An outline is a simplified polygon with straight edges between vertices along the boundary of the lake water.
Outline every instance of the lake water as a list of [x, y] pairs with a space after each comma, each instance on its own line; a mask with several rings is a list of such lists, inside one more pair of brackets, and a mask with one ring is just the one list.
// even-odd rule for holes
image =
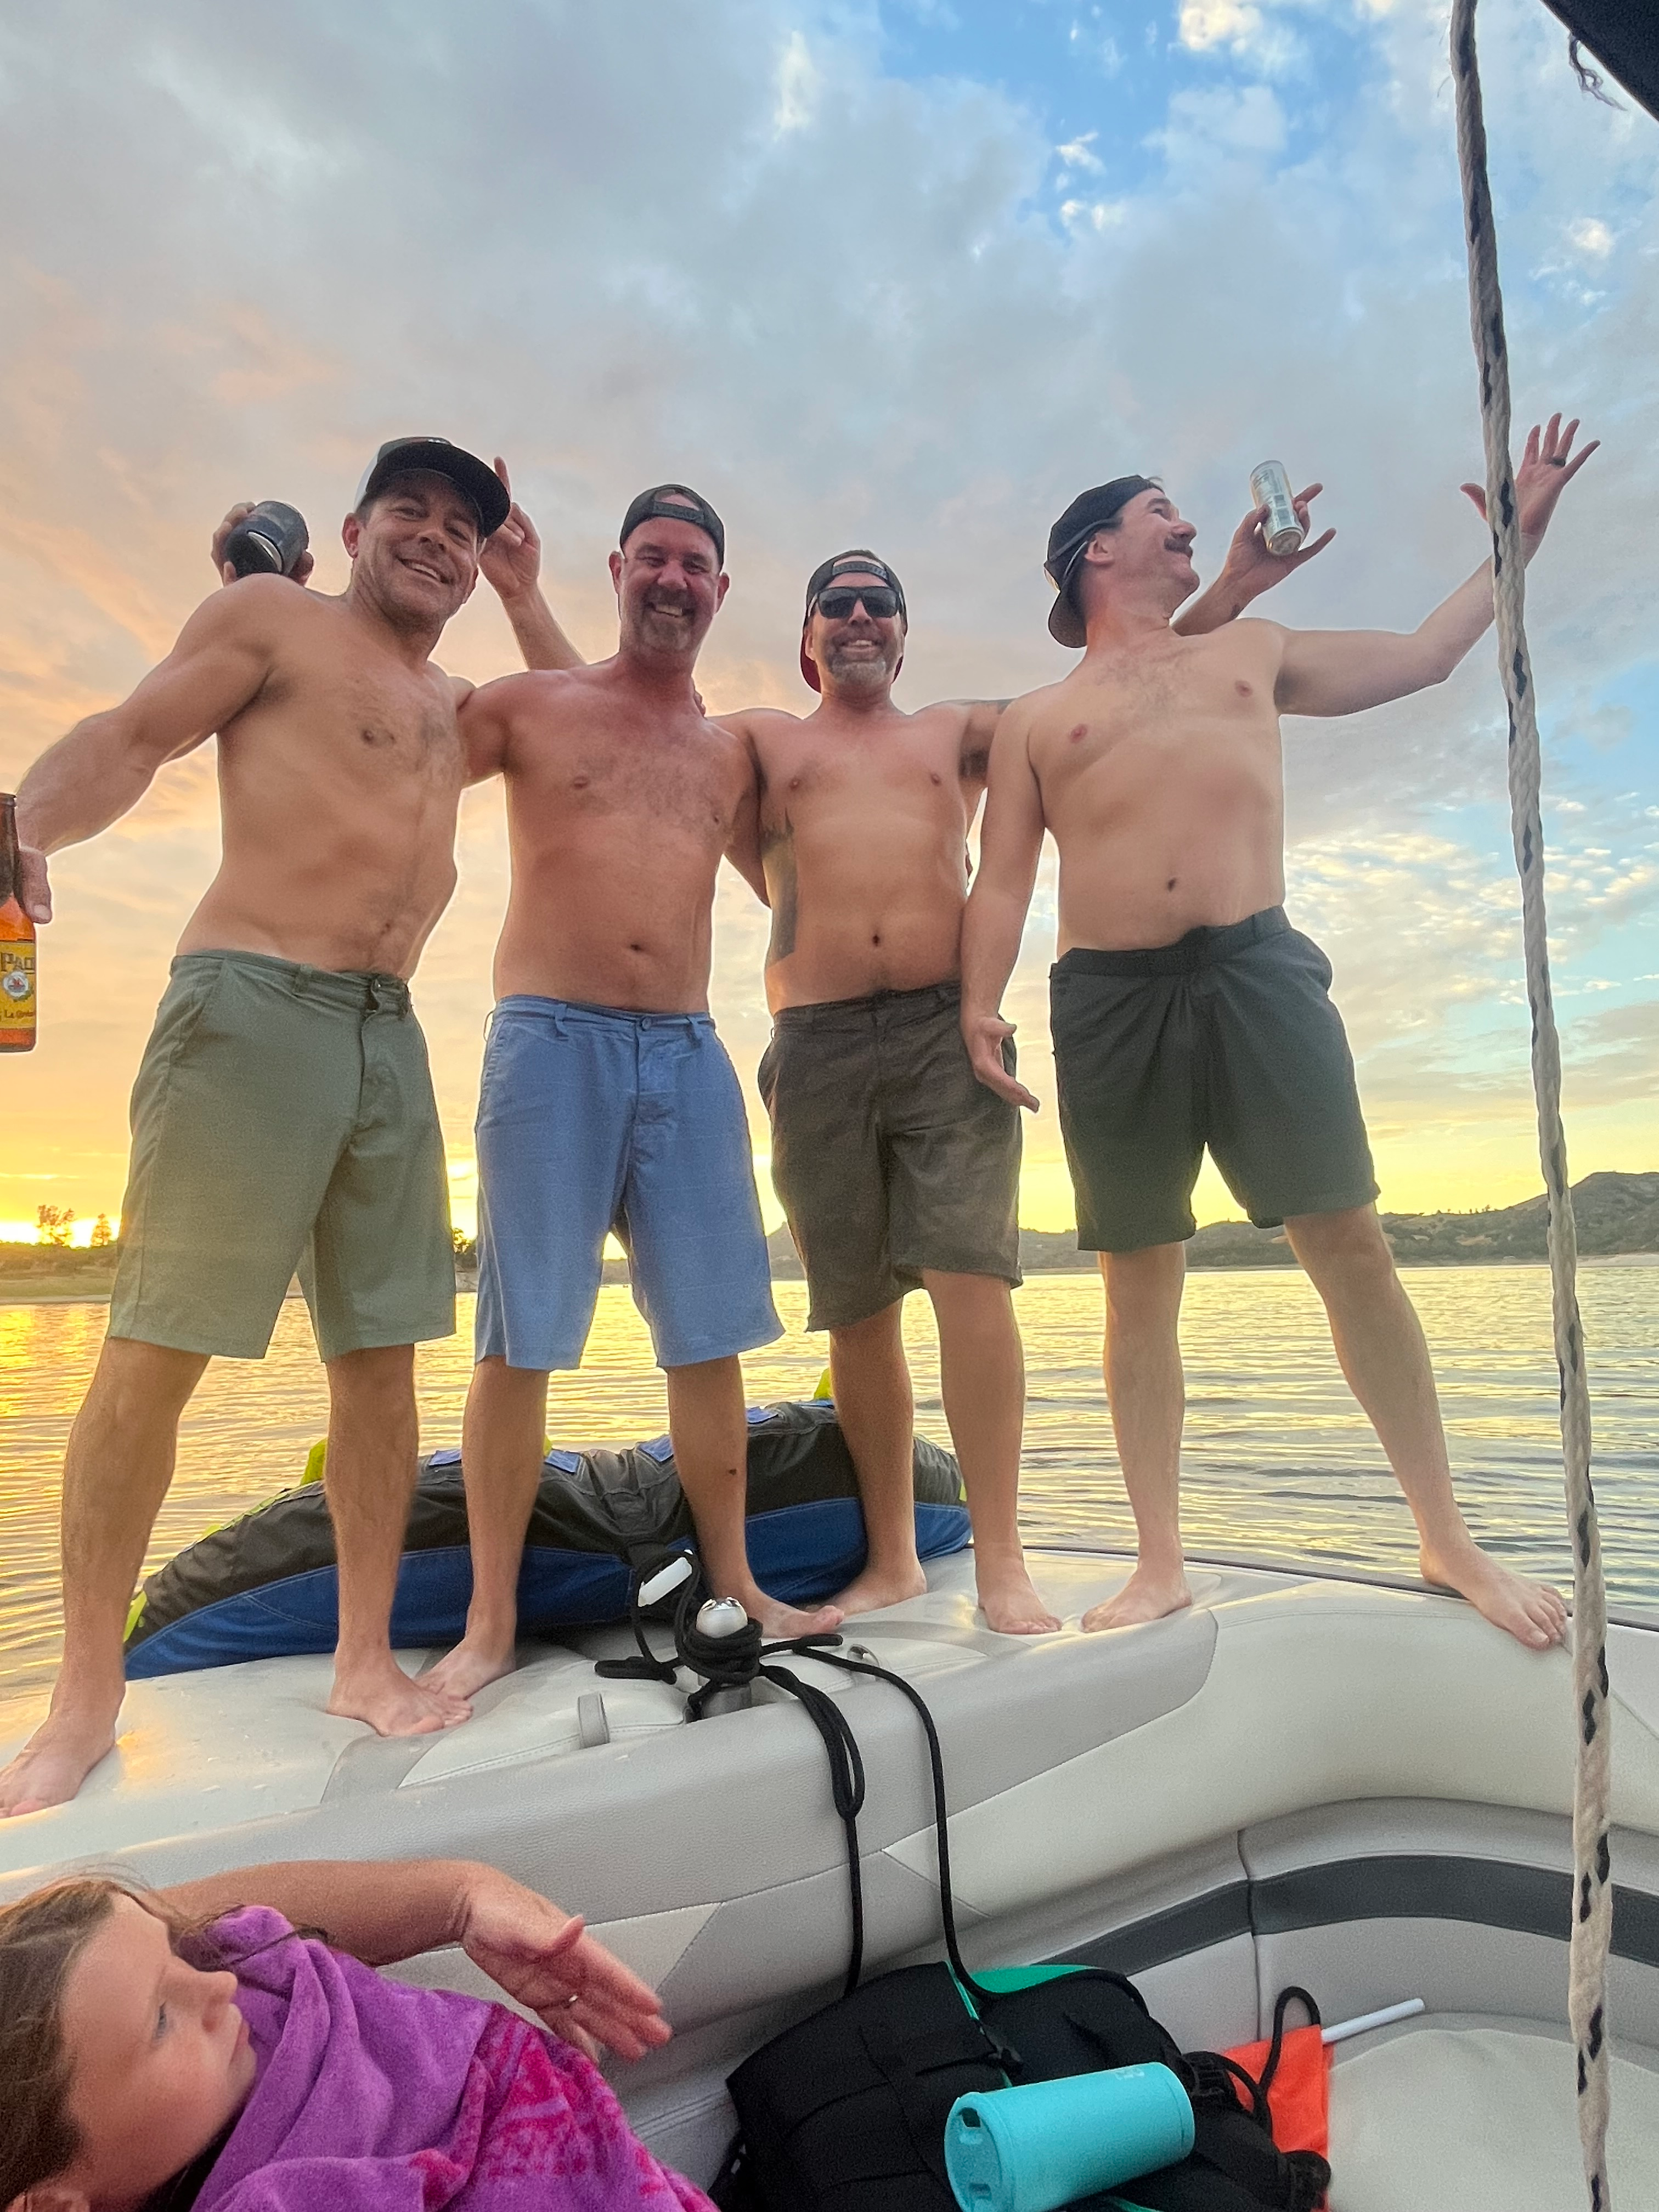
[[[1184, 1522], [1191, 1547], [1413, 1573], [1414, 1531], [1384, 1460], [1338, 1372], [1318, 1301], [1297, 1273], [1196, 1273], [1188, 1282], [1182, 1325], [1189, 1398], [1183, 1469]], [[1460, 1498], [1478, 1538], [1514, 1565], [1569, 1581], [1547, 1271], [1533, 1267], [1416, 1269], [1406, 1276], [1434, 1352]], [[106, 1328], [102, 1304], [0, 1306], [0, 1729], [17, 1725], [40, 1705], [58, 1651], [56, 1515], [61, 1451]], [[1029, 1540], [1122, 1549], [1133, 1539], [1106, 1418], [1099, 1371], [1102, 1297], [1097, 1277], [1077, 1274], [1035, 1277], [1017, 1296], [1030, 1367], [1023, 1521]], [[156, 1531], [146, 1571], [201, 1534], [295, 1480], [325, 1421], [325, 1391], [302, 1304], [288, 1303], [266, 1361], [214, 1365], [185, 1416], [174, 1484]], [[1595, 1411], [1597, 1491], [1613, 1603], [1659, 1612], [1659, 1266], [1587, 1269], [1579, 1284]], [[622, 1444], [661, 1431], [661, 1381], [625, 1287], [605, 1287], [581, 1375], [555, 1379], [549, 1429], [558, 1443]], [[823, 1366], [824, 1339], [803, 1334], [804, 1285], [776, 1286], [787, 1336], [745, 1362], [750, 1402], [811, 1395]], [[471, 1298], [455, 1339], [422, 1350], [418, 1366], [424, 1447], [455, 1443], [471, 1363]], [[907, 1320], [921, 1428], [947, 1443], [938, 1395], [937, 1352], [927, 1301], [912, 1297]]]

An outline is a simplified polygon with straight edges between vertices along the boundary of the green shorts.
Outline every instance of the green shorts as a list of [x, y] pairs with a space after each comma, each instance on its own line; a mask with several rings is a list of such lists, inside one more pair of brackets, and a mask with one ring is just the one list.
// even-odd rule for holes
[[422, 1036], [404, 983], [393, 976], [318, 969], [257, 954], [214, 951], [177, 957], [133, 1090], [131, 1157], [109, 1334], [194, 1353], [262, 1358], [296, 1269], [310, 1309], [321, 1358], [443, 1337], [454, 1331], [454, 1274], [444, 1150]]

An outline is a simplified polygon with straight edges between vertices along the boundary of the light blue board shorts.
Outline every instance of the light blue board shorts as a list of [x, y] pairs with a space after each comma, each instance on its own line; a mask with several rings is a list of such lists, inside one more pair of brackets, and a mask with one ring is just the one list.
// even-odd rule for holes
[[579, 1367], [600, 1287], [605, 1236], [613, 1227], [629, 1254], [634, 1300], [651, 1330], [657, 1364], [665, 1370], [728, 1357], [775, 1340], [784, 1333], [771, 1297], [770, 1273], [740, 1085], [708, 1015], [642, 1013], [531, 995], [508, 995], [495, 1006], [485, 1051], [476, 1135], [479, 1173], [477, 1355], [533, 1371]]

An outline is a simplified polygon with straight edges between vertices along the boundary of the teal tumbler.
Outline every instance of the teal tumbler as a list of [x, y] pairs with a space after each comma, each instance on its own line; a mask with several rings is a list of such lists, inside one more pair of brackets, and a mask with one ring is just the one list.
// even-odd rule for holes
[[1194, 2118], [1189, 2098], [1174, 2072], [1160, 2063], [1146, 2063], [963, 2096], [952, 2106], [945, 2127], [945, 2148], [948, 2177], [961, 2212], [1054, 2212], [1074, 2200], [1135, 2179], [1185, 2158], [1194, 2147]]

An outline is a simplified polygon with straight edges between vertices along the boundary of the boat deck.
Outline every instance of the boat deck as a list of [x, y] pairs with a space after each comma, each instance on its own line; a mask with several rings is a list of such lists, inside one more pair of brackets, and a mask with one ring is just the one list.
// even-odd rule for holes
[[[1455, 1601], [1425, 1591], [1265, 1568], [1198, 1567], [1193, 1610], [1144, 1627], [1085, 1638], [1077, 1619], [1124, 1580], [1123, 1559], [1048, 1551], [1033, 1558], [1038, 1587], [1067, 1626], [1036, 1640], [994, 1636], [975, 1614], [970, 1558], [937, 1563], [927, 1595], [854, 1624], [851, 1638], [923, 1690], [941, 1733], [950, 1788], [954, 1884], [968, 1958], [979, 1966], [1073, 1958], [1128, 1972], [1185, 2046], [1227, 2047], [1257, 2036], [1286, 1983], [1311, 1988], [1328, 2020], [1420, 1996], [1425, 2018], [1340, 2047], [1334, 2081], [1334, 2212], [1546, 2212], [1581, 2203], [1565, 2021], [1574, 1726], [1567, 1656], [1528, 1654]], [[526, 1649], [520, 1672], [481, 1695], [473, 1720], [445, 1735], [390, 1742], [324, 1713], [328, 1662], [287, 1659], [134, 1684], [122, 1744], [73, 1804], [0, 1826], [0, 1894], [14, 1893], [63, 1864], [116, 1856], [157, 1882], [264, 1857], [450, 1854], [485, 1856], [572, 1908], [661, 1990], [677, 2039], [618, 2081], [636, 2124], [665, 2158], [706, 2179], [730, 2131], [723, 2076], [755, 2043], [836, 1993], [849, 1932], [844, 1844], [818, 1738], [797, 1705], [762, 1685], [752, 1705], [687, 1726], [679, 1688], [599, 1680], [591, 1662], [629, 1648], [621, 1630]], [[1611, 1632], [1617, 1902], [1610, 2009], [1619, 2059], [1613, 2185], [1625, 2203], [1659, 2202], [1659, 1632], [1626, 1626]], [[909, 1706], [888, 1687], [803, 1661], [852, 1722], [869, 1778], [860, 1838], [872, 1970], [937, 1951], [938, 1874], [921, 1738]], [[411, 1979], [477, 1986], [465, 1960], [437, 1953], [397, 1970]]]

